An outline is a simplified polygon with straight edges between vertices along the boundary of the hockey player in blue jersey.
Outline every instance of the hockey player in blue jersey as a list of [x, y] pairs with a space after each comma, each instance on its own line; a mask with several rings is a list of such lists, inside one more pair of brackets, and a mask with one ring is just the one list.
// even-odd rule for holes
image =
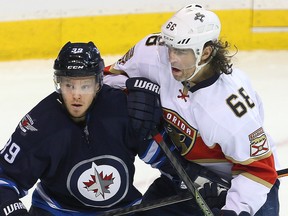
[[[141, 194], [133, 185], [135, 156], [138, 155], [147, 163], [160, 165], [163, 158], [159, 153], [159, 148], [156, 143], [148, 140], [143, 141], [139, 133], [135, 133], [129, 125], [138, 124], [136, 119], [129, 123], [127, 103], [127, 96], [123, 91], [112, 88], [102, 83], [104, 63], [97, 48], [92, 42], [86, 43], [74, 43], [68, 42], [61, 50], [54, 64], [54, 79], [56, 90], [45, 98], [23, 117], [8, 142], [0, 152], [0, 216], [33, 215], [42, 216], [53, 215], [64, 216], [68, 215], [79, 216], [94, 216], [110, 209], [129, 206], [138, 203], [141, 198]], [[32, 197], [32, 204], [29, 213], [19, 199], [27, 194], [28, 190], [38, 183]], [[154, 124], [161, 114], [154, 113], [153, 109], [152, 118], [146, 124]], [[148, 96], [157, 102], [157, 93], [153, 93]], [[141, 132], [148, 133], [143, 126]]]

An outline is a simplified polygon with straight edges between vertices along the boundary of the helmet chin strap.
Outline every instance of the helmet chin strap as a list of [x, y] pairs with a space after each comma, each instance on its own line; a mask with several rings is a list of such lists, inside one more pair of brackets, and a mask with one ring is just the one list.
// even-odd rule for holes
[[189, 81], [195, 77], [202, 68], [202, 67], [206, 65], [208, 63], [204, 63], [206, 64], [200, 65], [196, 64], [198, 65], [195, 64], [193, 67], [195, 66], [195, 70], [193, 74], [185, 80]]
[[[211, 54], [207, 61], [204, 64], [200, 65], [199, 65], [203, 51], [203, 50], [197, 55], [196, 59], [196, 63], [191, 67], [189, 68], [196, 67], [194, 72], [191, 76], [186, 79], [186, 81], [189, 81], [195, 77], [201, 69], [209, 63], [210, 63], [210, 62], [216, 54], [218, 50], [218, 48], [216, 47], [212, 47], [213, 49]], [[189, 69], [188, 67], [187, 69]]]
[[186, 81], [189, 81], [196, 76], [201, 69], [209, 63], [210, 63], [210, 62], [214, 56], [215, 55], [211, 55], [207, 61], [207, 62], [201, 65], [199, 65], [200, 60], [200, 56], [198, 56], [198, 57], [195, 64], [191, 67], [189, 68], [196, 67], [194, 72], [191, 76], [186, 79]]

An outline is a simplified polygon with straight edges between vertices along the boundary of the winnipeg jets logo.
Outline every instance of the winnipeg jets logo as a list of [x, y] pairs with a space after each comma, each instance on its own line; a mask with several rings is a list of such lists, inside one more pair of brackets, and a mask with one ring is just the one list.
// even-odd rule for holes
[[121, 201], [126, 195], [128, 191], [129, 185], [129, 172], [127, 167], [124, 161], [117, 157], [110, 155], [103, 155], [86, 160], [82, 161], [76, 164], [71, 170], [67, 178], [67, 188], [72, 195], [82, 203], [86, 206], [105, 208], [110, 207]]
[[113, 184], [113, 174], [103, 176], [103, 170], [99, 175], [99, 173], [96, 168], [96, 164], [94, 163], [92, 163], [92, 170], [94, 170], [94, 174], [92, 175], [91, 176], [92, 180], [90, 180], [87, 182], [83, 182], [85, 185], [85, 189], [86, 187], [87, 191], [92, 191], [94, 192], [96, 197], [101, 195], [103, 198], [104, 200], [105, 196], [105, 193], [110, 193], [109, 189], [109, 185]]
[[19, 125], [20, 129], [25, 133], [28, 131], [26, 130], [33, 131], [39, 131], [33, 126], [34, 122], [28, 113], [20, 122]]

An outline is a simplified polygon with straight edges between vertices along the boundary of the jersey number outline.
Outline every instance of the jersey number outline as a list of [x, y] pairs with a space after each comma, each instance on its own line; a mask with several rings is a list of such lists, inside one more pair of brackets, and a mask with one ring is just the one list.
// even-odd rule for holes
[[[227, 98], [226, 101], [228, 105], [232, 110], [235, 115], [239, 117], [242, 117], [246, 112], [247, 114], [247, 109], [245, 105], [237, 95], [233, 94]], [[245, 101], [247, 106], [250, 108], [253, 108], [255, 105], [249, 96], [245, 91], [243, 87], [241, 87], [238, 91], [239, 93]]]
[[20, 151], [21, 150], [20, 146], [13, 142], [14, 143], [10, 142], [13, 140], [9, 139], [9, 140], [1, 151], [0, 154], [3, 154], [7, 147], [9, 146], [8, 152], [6, 152], [5, 156], [4, 154], [4, 158], [8, 163], [12, 164], [14, 161], [17, 155]]

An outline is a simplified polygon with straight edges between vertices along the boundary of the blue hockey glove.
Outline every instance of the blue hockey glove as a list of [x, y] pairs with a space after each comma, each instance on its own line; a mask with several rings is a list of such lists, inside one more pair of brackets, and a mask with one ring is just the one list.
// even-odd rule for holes
[[146, 78], [139, 77], [135, 78], [130, 78], [126, 81], [126, 85], [128, 92], [127, 107], [128, 105], [128, 114], [130, 118], [130, 123], [133, 130], [138, 139], [143, 140], [147, 139], [150, 135], [152, 130], [157, 127], [160, 121], [162, 114], [159, 91], [160, 87], [158, 84], [152, 82]]
[[222, 210], [215, 208], [211, 210], [213, 211], [212, 212], [214, 216], [250, 216], [251, 215], [247, 212], [243, 212], [243, 211], [238, 215], [233, 211], [231, 210]]
[[13, 216], [29, 216], [29, 212], [28, 214], [27, 210], [21, 201], [16, 199], [17, 200], [12, 200], [5, 202], [0, 205], [0, 216], [8, 216], [6, 215]]

